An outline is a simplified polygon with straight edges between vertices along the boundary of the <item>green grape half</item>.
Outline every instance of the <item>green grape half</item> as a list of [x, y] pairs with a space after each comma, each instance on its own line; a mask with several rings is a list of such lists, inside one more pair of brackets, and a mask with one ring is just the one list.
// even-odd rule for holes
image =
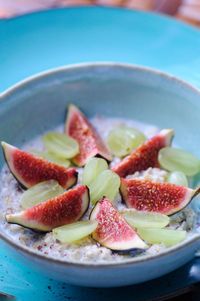
[[131, 127], [123, 126], [122, 125], [122, 129], [124, 129], [128, 135], [132, 138], [132, 147], [133, 149], [136, 148], [142, 144], [147, 140], [146, 136], [140, 131], [137, 129]]
[[91, 158], [86, 164], [83, 170], [82, 181], [84, 185], [88, 185], [93, 181], [94, 181], [99, 174], [105, 170], [108, 169], [108, 165], [106, 161], [107, 160], [105, 160], [101, 158]]
[[45, 151], [35, 151], [35, 149], [32, 153], [37, 156], [47, 160], [53, 163], [63, 166], [67, 168], [71, 165], [71, 162], [68, 160], [64, 158], [59, 157], [53, 153], [52, 153]]
[[38, 204], [47, 200], [55, 197], [63, 193], [64, 193], [64, 189], [59, 185], [57, 181], [53, 180], [49, 180], [37, 184], [33, 186], [24, 192], [21, 199], [21, 205], [23, 208], [24, 209], [30, 208]]
[[167, 182], [178, 185], [188, 187], [188, 181], [186, 176], [183, 172], [179, 171], [175, 171], [170, 173], [169, 174], [167, 177]]
[[64, 134], [56, 132], [49, 132], [43, 136], [43, 142], [48, 152], [53, 153], [58, 157], [66, 159], [74, 158], [72, 157], [76, 156], [79, 152], [79, 146], [76, 140]]
[[166, 246], [172, 246], [183, 241], [186, 237], [186, 231], [180, 230], [165, 229], [151, 228], [138, 228], [137, 231], [140, 237], [148, 243], [151, 244], [163, 244]]
[[160, 150], [159, 153], [158, 159], [161, 166], [163, 168], [169, 171], [180, 171], [184, 173], [184, 174], [188, 176], [192, 176], [196, 174], [200, 171], [200, 160], [192, 154], [188, 152], [184, 151], [180, 149], [169, 147], [165, 147]]
[[150, 212], [141, 211], [131, 210], [126, 210], [128, 211], [123, 211], [122, 214], [125, 218], [129, 224], [135, 228], [163, 228], [168, 225], [170, 220], [168, 216], [165, 215], [160, 213]]
[[71, 243], [76, 242], [86, 237], [96, 230], [98, 223], [97, 221], [92, 221], [89, 220], [85, 221], [81, 221], [66, 225], [53, 229], [53, 236], [57, 239], [62, 243]]
[[106, 170], [102, 172], [96, 177], [96, 178], [89, 186], [91, 202], [94, 204], [104, 196], [108, 197], [111, 201], [113, 201], [118, 193], [119, 192], [120, 182], [120, 177], [115, 173], [110, 170]]
[[141, 144], [146, 140], [146, 138], [143, 133], [139, 131], [136, 129], [125, 126], [121, 126], [111, 130], [107, 138], [107, 143], [109, 148], [114, 155], [118, 157], [123, 157], [131, 153], [132, 150], [137, 147]]

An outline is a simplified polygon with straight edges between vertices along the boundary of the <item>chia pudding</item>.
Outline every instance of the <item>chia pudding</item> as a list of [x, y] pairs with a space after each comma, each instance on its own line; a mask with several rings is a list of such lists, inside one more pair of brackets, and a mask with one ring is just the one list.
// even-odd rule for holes
[[[37, 253], [41, 253], [49, 257], [61, 259], [65, 261], [87, 263], [94, 262], [99, 263], [122, 262], [128, 259], [132, 260], [131, 254], [120, 254], [100, 245], [89, 236], [75, 243], [61, 243], [53, 237], [52, 232], [44, 233], [38, 233], [21, 226], [7, 223], [5, 219], [5, 215], [21, 211], [21, 198], [23, 193], [23, 189], [19, 185], [17, 181], [10, 172], [5, 164], [0, 174], [0, 181], [1, 185], [0, 194], [0, 230], [6, 233], [6, 235], [18, 244], [29, 248]], [[90, 120], [93, 125], [104, 141], [106, 141], [108, 133], [117, 126], [124, 125], [139, 129], [148, 139], [160, 131], [157, 127], [135, 121], [115, 118], [107, 118], [96, 116]], [[186, 208], [170, 217], [170, 222], [167, 228], [176, 229], [182, 229], [187, 231], [187, 239], [191, 238], [196, 221], [196, 214], [189, 205]], [[151, 167], [143, 171], [137, 171], [132, 174], [127, 176], [128, 179], [144, 179], [162, 183], [166, 181], [168, 172], [162, 169]], [[29, 142], [22, 147], [23, 150], [30, 151], [33, 149], [42, 150], [41, 136], [37, 138]], [[162, 244], [153, 244], [148, 247], [143, 256], [158, 254], [167, 248]], [[118, 210], [128, 210], [119, 193], [113, 203]], [[82, 172], [83, 168], [78, 168], [78, 183], [82, 182]], [[92, 208], [91, 204], [89, 208], [82, 220], [88, 219]], [[115, 156], [110, 165], [112, 167], [121, 160]], [[60, 126], [53, 131], [59, 132], [63, 132], [63, 126]]]

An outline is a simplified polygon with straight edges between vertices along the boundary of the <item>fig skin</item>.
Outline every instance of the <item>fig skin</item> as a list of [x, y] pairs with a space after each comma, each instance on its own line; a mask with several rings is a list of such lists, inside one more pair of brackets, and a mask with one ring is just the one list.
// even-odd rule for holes
[[128, 208], [133, 208], [140, 211], [158, 212], [169, 216], [174, 214], [178, 212], [187, 206], [195, 196], [199, 194], [200, 189], [199, 188], [195, 190], [193, 189], [165, 182], [163, 183], [154, 182], [149, 180], [139, 179], [127, 179], [121, 178], [121, 182], [120, 191], [122, 198]]
[[[90, 214], [90, 220], [95, 220], [98, 222], [98, 226], [96, 230], [91, 235], [94, 240], [103, 246], [115, 252], [120, 252], [126, 254], [135, 252], [141, 252], [146, 250], [147, 246], [144, 242], [138, 235], [136, 232], [126, 221], [114, 207], [109, 199], [105, 197], [98, 201], [92, 210]], [[128, 239], [124, 237], [124, 243], [121, 239], [121, 235], [125, 235], [125, 233], [128, 237]], [[98, 216], [102, 209], [103, 215], [99, 218]], [[117, 233], [119, 237], [117, 242], [116, 238]], [[106, 230], [108, 230], [110, 234], [106, 234]], [[111, 230], [112, 226], [116, 227]], [[102, 237], [103, 234], [106, 237]]]
[[137, 148], [133, 150], [131, 154], [127, 156], [120, 162], [112, 168], [113, 171], [117, 173], [120, 177], [124, 177], [123, 178], [136, 172], [136, 171], [140, 171], [148, 169], [150, 167], [159, 167], [158, 156], [159, 151], [164, 147], [169, 146], [170, 146], [174, 135], [174, 131], [171, 129], [163, 129], [163, 130], [159, 132], [159, 133], [143, 143], [142, 145]]
[[8, 223], [21, 225], [22, 226], [33, 230], [37, 232], [48, 232], [57, 227], [72, 223], [77, 221], [85, 214], [89, 207], [90, 200], [89, 195], [89, 190], [87, 186], [83, 185], [79, 185], [65, 192], [64, 193], [25, 210], [18, 213], [6, 215], [6, 220]]
[[78, 155], [73, 158], [73, 163], [80, 167], [85, 165], [89, 158], [94, 157], [101, 157], [107, 160], [108, 162], [112, 160], [111, 154], [106, 145], [96, 130], [83, 113], [76, 106], [71, 104], [68, 109], [68, 112], [65, 124], [65, 133], [74, 139], [78, 142], [80, 151]]
[[10, 171], [18, 182], [20, 186], [24, 189], [30, 188], [32, 186], [46, 180], [56, 180], [62, 187], [66, 189], [71, 187], [77, 183], [78, 173], [75, 168], [66, 168], [38, 157], [27, 152], [21, 150], [15, 147], [4, 142], [2, 142], [2, 147], [5, 159], [6, 162]]

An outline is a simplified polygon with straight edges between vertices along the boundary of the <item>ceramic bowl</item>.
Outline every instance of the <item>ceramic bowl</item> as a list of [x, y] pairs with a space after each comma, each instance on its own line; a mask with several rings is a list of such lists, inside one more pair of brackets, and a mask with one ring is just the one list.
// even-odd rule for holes
[[[200, 141], [199, 137], [200, 111], [200, 92], [188, 84], [168, 75], [150, 69], [128, 65], [111, 63], [95, 63], [70, 66], [48, 71], [23, 81], [11, 88], [1, 95], [0, 110], [0, 139], [8, 142], [14, 145], [19, 146], [45, 131], [51, 129], [64, 122], [66, 106], [72, 102], [78, 105], [89, 117], [95, 114], [133, 119], [155, 125], [161, 128], [174, 128], [176, 132], [175, 143], [181, 147], [192, 152], [200, 157]], [[77, 285], [99, 287], [108, 287], [128, 285], [143, 282], [158, 277], [178, 268], [193, 258], [200, 245], [200, 238], [198, 234], [188, 240], [166, 250], [158, 255], [136, 257], [130, 262], [102, 264], [92, 263], [94, 264], [76, 264], [56, 259], [52, 259], [47, 256], [39, 254], [15, 242], [1, 229], [0, 236], [13, 250], [13, 256], [17, 256], [19, 261], [24, 261], [31, 267], [36, 268], [54, 278]], [[0, 168], [2, 168], [4, 160], [2, 152], [0, 158]]]

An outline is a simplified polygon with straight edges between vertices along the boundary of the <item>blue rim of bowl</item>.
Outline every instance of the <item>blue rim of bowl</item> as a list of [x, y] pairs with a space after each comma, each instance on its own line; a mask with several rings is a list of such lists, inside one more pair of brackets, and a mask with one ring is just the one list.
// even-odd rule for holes
[[124, 13], [131, 12], [139, 14], [142, 16], [148, 15], [163, 21], [174, 22], [172, 23], [178, 24], [183, 27], [187, 28], [199, 34], [200, 34], [200, 33], [199, 29], [194, 26], [187, 23], [180, 19], [178, 19], [170, 15], [165, 14], [158, 11], [151, 11], [139, 10], [127, 7], [111, 6], [95, 5], [97, 6], [91, 5], [71, 5], [73, 6], [59, 7], [55, 7], [38, 10], [30, 12], [25, 13], [27, 14], [22, 14], [14, 16], [10, 18], [2, 19], [0, 19], [1, 22], [7, 21], [11, 22], [16, 20], [37, 15], [52, 13], [62, 11], [77, 10], [96, 10], [96, 9], [104, 11], [118, 11]]
[[[187, 239], [187, 240], [180, 243], [172, 247], [167, 248], [159, 253], [152, 255], [142, 255], [118, 262], [99, 262], [101, 263], [86, 262], [82, 263], [73, 261], [68, 261], [53, 257], [45, 255], [25, 246], [16, 243], [9, 237], [1, 232], [0, 233], [0, 238], [10, 246], [16, 250], [22, 252], [26, 253], [28, 255], [36, 257], [40, 260], [44, 260], [50, 263], [54, 263], [69, 266], [81, 268], [90, 268], [121, 267], [127, 267], [127, 265], [133, 266], [139, 264], [143, 262], [152, 261], [155, 259], [167, 256], [168, 255], [173, 255], [174, 252], [180, 251], [186, 247], [198, 243], [198, 247], [200, 247], [200, 233], [194, 233], [193, 237]], [[41, 79], [61, 72], [62, 71], [72, 71], [81, 70], [89, 68], [110, 68], [127, 69], [136, 71], [152, 73], [163, 78], [176, 83], [185, 88], [191, 90], [191, 92], [196, 93], [200, 97], [200, 90], [192, 85], [176, 77], [164, 72], [162, 72], [156, 69], [131, 64], [115, 62], [89, 62], [85, 63], [72, 64], [51, 69], [38, 73], [20, 81], [4, 91], [4, 92], [0, 94], [0, 103], [5, 101], [7, 101], [1, 98], [7, 98], [18, 90], [22, 89], [28, 84]]]

